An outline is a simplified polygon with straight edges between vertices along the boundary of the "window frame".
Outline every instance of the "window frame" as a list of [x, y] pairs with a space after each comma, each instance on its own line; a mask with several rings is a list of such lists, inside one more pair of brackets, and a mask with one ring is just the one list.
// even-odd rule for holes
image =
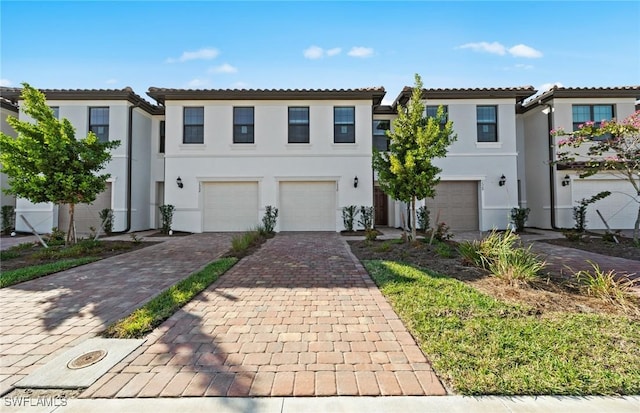
[[[204, 144], [204, 106], [184, 106], [183, 109], [183, 136], [182, 143], [187, 145], [196, 144]], [[191, 110], [195, 110], [198, 109], [202, 110], [201, 123], [187, 123], [187, 112]], [[189, 137], [190, 141], [187, 142], [188, 130], [196, 130], [196, 128], [201, 128], [199, 135], [201, 136], [196, 136], [197, 140], [190, 140], [193, 139], [190, 135]]]
[[159, 144], [158, 153], [164, 154], [165, 152], [166, 140], [166, 121], [164, 120], [160, 120], [159, 127]]
[[[288, 117], [288, 138], [287, 142], [290, 144], [306, 144], [310, 143], [310, 108], [307, 106], [289, 106], [287, 111]], [[306, 109], [306, 122], [300, 122], [292, 123], [291, 109]], [[292, 136], [295, 132], [292, 133], [292, 127], [295, 130], [303, 130], [306, 135], [306, 140], [292, 140]]]
[[[478, 143], [495, 143], [499, 142], [498, 123], [498, 105], [476, 105], [476, 115], [477, 135], [476, 139]], [[492, 108], [494, 111], [495, 117], [493, 121], [483, 121], [481, 122], [478, 116], [478, 110], [481, 108]], [[489, 126], [493, 125], [495, 133], [493, 134], [494, 136], [492, 140], [486, 140], [480, 137], [490, 132], [481, 132], [480, 128], [487, 125]]]
[[[109, 121], [110, 111], [108, 106], [90, 106], [89, 109], [89, 114], [88, 131], [94, 133], [98, 138], [100, 142], [109, 142]], [[94, 112], [92, 112], [97, 109], [104, 110], [106, 109], [106, 123], [94, 123]], [[96, 133], [95, 128], [105, 128], [103, 133]]]
[[[386, 131], [390, 130], [391, 126], [391, 120], [387, 119], [372, 119], [372, 143], [373, 149], [380, 151], [389, 151], [390, 140], [386, 133]], [[389, 128], [385, 129], [381, 129], [376, 126], [376, 124], [381, 122], [386, 122]], [[381, 146], [376, 143], [381, 141], [381, 138], [384, 138], [385, 142], [384, 149], [378, 146]], [[376, 131], [380, 131], [383, 133], [376, 133]]]
[[[355, 106], [334, 106], [333, 110], [334, 120], [333, 118], [334, 134], [334, 144], [352, 144], [356, 143], [356, 134], [355, 127], [356, 129], [355, 112]], [[352, 115], [352, 121], [348, 123], [337, 123], [337, 111], [343, 109], [351, 109]], [[347, 137], [344, 140], [338, 139], [338, 127], [342, 128], [346, 127], [351, 129], [351, 131], [344, 132], [340, 132], [340, 135], [344, 135]]]
[[60, 107], [58, 106], [50, 106], [50, 108], [52, 111], [55, 118], [59, 120], [60, 119], [59, 115], [59, 111]]
[[[233, 144], [255, 144], [255, 107], [251, 106], [233, 106]], [[242, 109], [243, 110], [247, 109], [251, 109], [251, 123], [239, 123], [237, 120], [237, 111]], [[246, 132], [238, 132], [237, 127], [247, 127]], [[240, 139], [243, 135], [247, 135], [247, 137]]]
[[[579, 128], [579, 125], [583, 125], [587, 122], [594, 122], [596, 127], [603, 120], [609, 121], [615, 117], [615, 104], [572, 104], [572, 130], [576, 132]], [[589, 107], [589, 120], [575, 121], [574, 107]], [[611, 117], [608, 119], [600, 119], [596, 120], [594, 115], [596, 107], [609, 107], [611, 111]], [[597, 136], [592, 136], [591, 139], [595, 141], [601, 141], [609, 139], [613, 136], [608, 133], [603, 135]]]

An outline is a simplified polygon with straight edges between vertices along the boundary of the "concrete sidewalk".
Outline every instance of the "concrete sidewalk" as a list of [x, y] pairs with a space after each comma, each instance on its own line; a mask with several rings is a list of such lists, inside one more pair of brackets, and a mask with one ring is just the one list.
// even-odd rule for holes
[[[185, 413], [209, 411], [220, 413], [329, 413], [352, 412], [383, 413], [397, 412], [401, 413], [416, 412], [424, 413], [437, 412], [488, 413], [547, 413], [551, 412], [574, 413], [638, 413], [640, 409], [640, 396], [614, 397], [574, 397], [540, 396], [500, 397], [491, 396], [475, 397], [453, 396], [399, 396], [395, 397], [311, 397], [229, 398], [224, 397], [202, 398], [111, 399], [21, 400], [23, 407], [9, 407], [12, 401], [16, 404], [20, 400], [3, 400], [0, 408], [1, 412], [56, 413], [101, 413], [122, 412]], [[57, 405], [43, 406], [46, 402]]]

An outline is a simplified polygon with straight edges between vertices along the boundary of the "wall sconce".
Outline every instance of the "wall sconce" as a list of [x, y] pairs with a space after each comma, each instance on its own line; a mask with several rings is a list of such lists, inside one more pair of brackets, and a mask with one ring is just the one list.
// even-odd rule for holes
[[358, 178], [356, 175], [353, 181], [353, 184], [354, 188], [357, 188], [358, 184], [359, 180], [358, 182]]
[[562, 186], [566, 186], [570, 185], [570, 179], [569, 175], [565, 175], [565, 176], [561, 182]]
[[500, 187], [504, 186], [506, 182], [506, 178], [504, 174], [500, 177], [500, 178], [498, 183]]
[[184, 186], [182, 181], [180, 177], [178, 177], [176, 181], [177, 186], [181, 189], [184, 187], [182, 186]]

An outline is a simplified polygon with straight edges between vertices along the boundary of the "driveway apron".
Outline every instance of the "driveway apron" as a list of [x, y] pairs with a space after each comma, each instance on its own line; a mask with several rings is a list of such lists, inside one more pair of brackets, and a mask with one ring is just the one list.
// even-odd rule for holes
[[367, 273], [337, 233], [280, 233], [252, 255], [244, 259], [152, 333], [145, 343], [84, 392], [80, 397], [269, 396], [396, 395], [446, 394], [445, 390], [423, 354]]
[[199, 234], [173, 239], [162, 243], [6, 288], [0, 290], [0, 394], [10, 390], [13, 384], [54, 357], [101, 331], [109, 324], [128, 314], [161, 291], [228, 251], [231, 241], [231, 234]]

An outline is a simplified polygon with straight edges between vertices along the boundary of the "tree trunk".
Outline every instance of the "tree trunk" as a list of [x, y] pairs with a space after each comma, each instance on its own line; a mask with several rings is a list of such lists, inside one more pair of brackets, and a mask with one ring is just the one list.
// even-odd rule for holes
[[74, 227], [74, 216], [75, 204], [71, 203], [70, 205], [69, 203], [69, 225], [67, 233], [66, 242], [67, 245], [71, 244], [75, 244], [76, 242]]
[[638, 208], [638, 212], [635, 223], [634, 227], [633, 238], [634, 243], [637, 245], [639, 236], [640, 234], [640, 205]]
[[412, 234], [411, 238], [414, 242], [417, 238], [416, 229], [417, 218], [416, 213], [416, 197], [414, 196], [412, 197], [411, 206], [411, 234]]

